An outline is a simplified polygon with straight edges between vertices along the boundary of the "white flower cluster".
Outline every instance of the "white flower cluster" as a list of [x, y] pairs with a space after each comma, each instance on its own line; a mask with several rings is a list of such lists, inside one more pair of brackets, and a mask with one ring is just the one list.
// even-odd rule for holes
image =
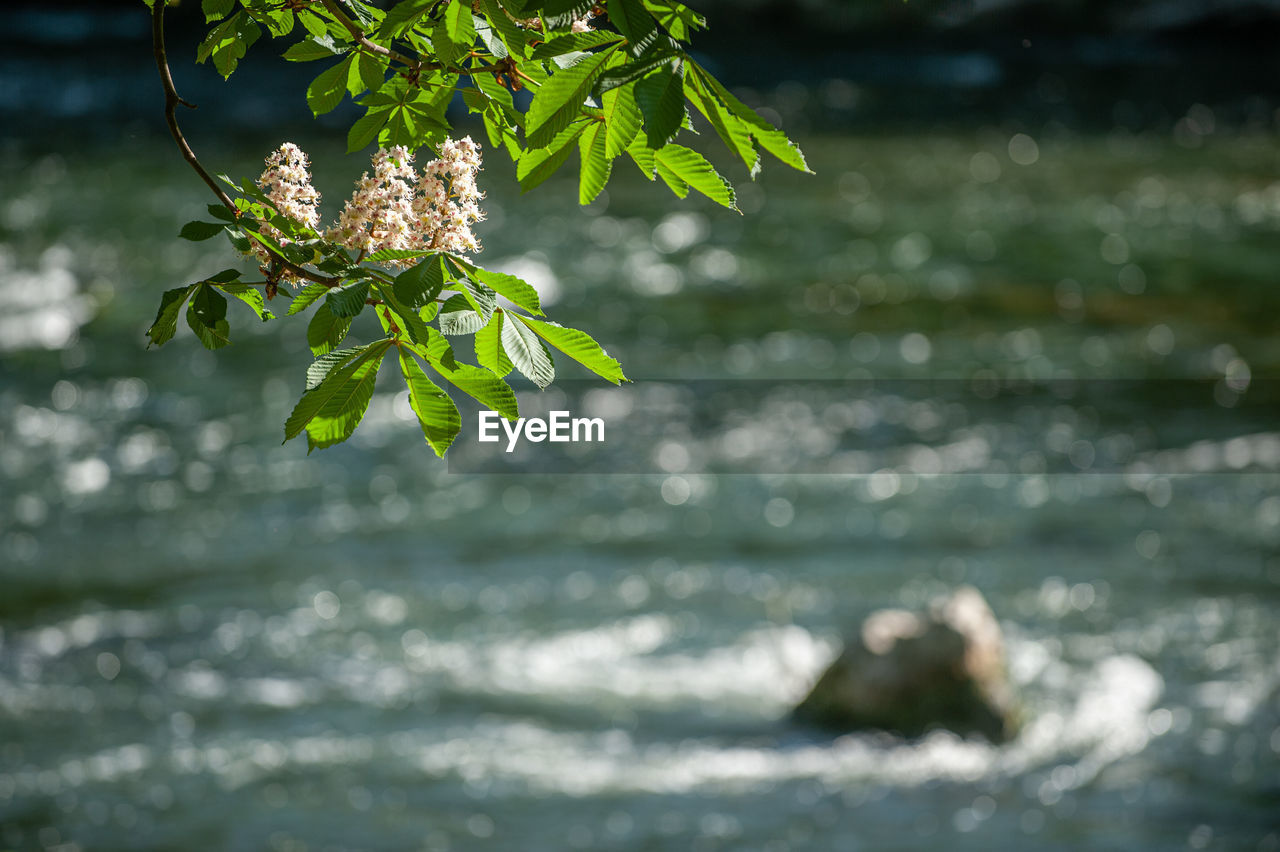
[[[324, 233], [325, 238], [366, 255], [383, 249], [440, 250], [458, 254], [475, 253], [482, 249], [470, 226], [484, 218], [479, 202], [482, 197], [475, 180], [481, 165], [480, 147], [467, 136], [460, 140], [446, 140], [441, 146], [439, 158], [427, 163], [419, 177], [413, 166], [413, 155], [403, 145], [379, 150], [372, 158], [373, 176], [364, 172], [335, 225]], [[300, 224], [315, 229], [319, 224], [318, 193], [311, 185], [307, 157], [294, 143], [284, 143], [266, 159], [267, 167], [257, 183], [279, 213]], [[268, 251], [255, 241], [252, 252], [266, 265], [272, 258]], [[261, 230], [284, 245], [289, 241], [275, 229], [265, 224]], [[284, 280], [295, 281], [297, 277], [285, 271]], [[411, 260], [393, 264], [410, 266]]]
[[[285, 142], [265, 159], [266, 168], [256, 183], [279, 213], [289, 219], [312, 228], [316, 227], [319, 221], [318, 204], [321, 196], [311, 184], [307, 155], [294, 143]], [[264, 246], [254, 240], [252, 247], [253, 253], [264, 265], [269, 263], [272, 256]], [[260, 231], [283, 245], [291, 242], [274, 227], [264, 224]], [[295, 277], [286, 273], [286, 278], [292, 281]]]
[[481, 248], [471, 228], [472, 223], [483, 219], [476, 179], [480, 166], [480, 148], [468, 136], [458, 141], [446, 140], [441, 147], [439, 158], [426, 164], [420, 177], [413, 169], [411, 153], [402, 146], [379, 150], [373, 157], [374, 175], [365, 173], [344, 208], [337, 224], [325, 236], [348, 248], [370, 253], [385, 249], [427, 250], [436, 249], [461, 254], [478, 252]]

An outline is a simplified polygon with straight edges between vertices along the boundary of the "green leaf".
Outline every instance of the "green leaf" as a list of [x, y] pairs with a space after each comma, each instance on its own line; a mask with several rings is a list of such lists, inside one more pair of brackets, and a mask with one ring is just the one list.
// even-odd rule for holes
[[287, 316], [296, 314], [304, 310], [322, 296], [328, 292], [329, 288], [319, 283], [312, 283], [303, 287], [294, 298], [286, 312]]
[[364, 96], [359, 103], [363, 106], [370, 108], [384, 107], [388, 108], [399, 105], [402, 98], [406, 96], [407, 83], [402, 82], [403, 78], [393, 78], [389, 85], [384, 86], [381, 90]]
[[480, 283], [469, 276], [463, 276], [456, 282], [460, 287], [463, 296], [468, 302], [483, 318], [487, 322], [496, 306], [496, 295], [494, 291], [485, 285]]
[[484, 112], [484, 122], [487, 134], [491, 145], [495, 147], [503, 147], [514, 162], [518, 162], [519, 158], [523, 152], [519, 142], [505, 116], [500, 115], [497, 108], [491, 106]]
[[685, 56], [682, 52], [671, 49], [661, 49], [645, 55], [637, 60], [614, 68], [610, 68], [599, 77], [598, 91], [604, 92], [642, 78], [659, 68], [667, 66], [679, 61]]
[[238, 13], [223, 23], [232, 25], [234, 31], [231, 37], [214, 48], [211, 54], [215, 67], [224, 78], [230, 77], [247, 50], [260, 37], [261, 31], [257, 24], [246, 14]]
[[264, 23], [273, 37], [280, 37], [288, 35], [292, 30], [295, 22], [293, 10], [285, 9], [278, 9], [274, 10], [254, 12], [256, 18]]
[[468, 51], [475, 42], [476, 34], [475, 25], [470, 2], [450, 2], [446, 8], [443, 19], [448, 37], [462, 52]]
[[235, 0], [202, 0], [202, 9], [207, 23], [222, 19], [231, 12], [235, 4]]
[[453, 336], [472, 334], [477, 332], [486, 325], [484, 318], [474, 310], [464, 296], [459, 293], [449, 297], [440, 308], [439, 319], [439, 327], [442, 334]]
[[799, 147], [784, 134], [735, 97], [717, 80], [700, 66], [690, 62], [692, 73], [713, 93], [726, 104], [729, 110], [746, 124], [751, 134], [765, 150], [783, 162], [801, 171], [810, 172], [803, 154]]
[[447, 394], [431, 381], [410, 353], [401, 348], [399, 355], [401, 370], [408, 388], [410, 406], [417, 416], [425, 439], [439, 457], [443, 456], [461, 429], [461, 418], [456, 406]]
[[308, 325], [307, 332], [307, 340], [312, 353], [318, 356], [331, 351], [344, 339], [350, 328], [352, 321], [351, 317], [338, 317], [333, 314], [327, 301], [318, 308]]
[[750, 174], [753, 179], [759, 172], [761, 168], [760, 158], [746, 123], [732, 113], [718, 100], [711, 93], [696, 74], [690, 74], [687, 81], [691, 83], [687, 90], [691, 101], [710, 123], [727, 147], [747, 165]]
[[319, 74], [308, 87], [306, 97], [308, 105], [316, 116], [332, 111], [341, 102], [346, 91], [346, 84], [352, 59], [351, 54], [342, 60]]
[[605, 125], [607, 129], [605, 155], [611, 160], [624, 152], [636, 137], [642, 125], [642, 114], [636, 101], [635, 87], [620, 87], [609, 90], [601, 96]]
[[535, 288], [519, 277], [478, 267], [458, 258], [449, 256], [447, 262], [458, 277], [470, 276], [514, 304], [536, 315], [542, 315], [539, 296]]
[[537, 0], [537, 2], [524, 4], [526, 13], [536, 7], [539, 12], [545, 31], [549, 34], [559, 30], [567, 30], [573, 21], [583, 16], [591, 9], [594, 4], [593, 0]]
[[417, 24], [419, 18], [429, 10], [435, 4], [436, 0], [404, 0], [388, 10], [377, 32], [377, 38], [384, 39], [400, 36]]
[[318, 270], [325, 273], [334, 274], [338, 274], [347, 273], [351, 268], [351, 261], [344, 254], [340, 253], [336, 255], [323, 256], [322, 259], [315, 263]]
[[382, 147], [389, 147], [397, 145], [404, 145], [409, 148], [414, 146], [415, 131], [412, 118], [408, 110], [403, 107], [395, 107], [389, 115], [389, 121], [379, 133], [379, 142]]
[[439, 252], [432, 252], [426, 259], [396, 276], [394, 284], [395, 297], [412, 308], [417, 308], [437, 298], [443, 288], [445, 281], [445, 271]]
[[380, 9], [361, 0], [346, 0], [346, 2], [351, 8], [355, 12], [355, 16], [359, 23], [367, 30], [372, 28], [384, 18], [385, 13]]
[[346, 365], [332, 372], [314, 389], [305, 392], [291, 413], [285, 424], [285, 442], [297, 436], [306, 427], [313, 446], [326, 447], [346, 439], [355, 429], [369, 404], [381, 359], [392, 343], [391, 339], [383, 339], [365, 346], [361, 352]]
[[533, 147], [544, 147], [556, 139], [558, 134], [580, 113], [586, 98], [610, 55], [618, 46], [614, 45], [599, 53], [593, 55], [571, 68], [555, 74], [542, 84], [532, 101], [526, 114], [526, 141]]
[[553, 38], [537, 46], [530, 55], [531, 58], [541, 60], [575, 52], [589, 51], [593, 48], [618, 42], [622, 39], [618, 34], [605, 30], [592, 30], [587, 32], [570, 34]]
[[678, 55], [683, 55], [683, 50], [679, 43], [667, 36], [659, 28], [654, 28], [650, 33], [637, 42], [629, 46], [628, 51], [631, 56], [641, 60], [647, 57], [655, 57], [666, 52], [674, 52]]
[[227, 306], [226, 300], [211, 287], [201, 283], [194, 292], [188, 305], [186, 317], [189, 326], [207, 349], [216, 350], [229, 344], [229, 325], [225, 318]]
[[347, 147], [347, 153], [353, 153], [362, 149], [375, 140], [380, 132], [386, 124], [390, 116], [390, 109], [375, 111], [371, 109], [353, 124], [348, 134]]
[[489, 107], [489, 101], [483, 92], [475, 88], [468, 87], [461, 90], [461, 94], [469, 112], [479, 114], [484, 113]]
[[236, 41], [237, 37], [235, 19], [240, 17], [243, 13], [238, 11], [233, 18], [224, 21], [213, 28], [209, 32], [201, 42], [197, 49], [197, 63], [204, 63], [210, 56], [214, 50], [224, 49]]
[[500, 60], [505, 59], [511, 54], [498, 32], [482, 18], [475, 21], [477, 35], [482, 45], [494, 58]]
[[522, 322], [554, 347], [589, 369], [607, 380], [617, 384], [623, 381], [629, 381], [624, 374], [618, 361], [609, 356], [597, 342], [584, 332], [561, 326], [556, 323], [521, 317]]
[[578, 64], [593, 55], [589, 52], [575, 51], [553, 57], [551, 61], [557, 69], [568, 69]]
[[718, 203], [731, 209], [737, 210], [734, 192], [730, 183], [720, 175], [704, 157], [695, 151], [676, 144], [669, 144], [655, 153], [660, 175], [664, 167], [681, 180]]
[[705, 18], [682, 4], [673, 0], [643, 0], [645, 6], [664, 28], [676, 39], [687, 40], [692, 30], [706, 28]]
[[528, 15], [535, 15], [539, 13], [559, 15], [580, 8], [589, 9], [592, 5], [592, 0], [504, 0], [503, 5], [513, 13], [522, 13]]
[[325, 354], [316, 359], [307, 369], [305, 390], [312, 390], [319, 386], [329, 375], [333, 371], [348, 363], [365, 350], [367, 346], [359, 346], [335, 350]]
[[683, 77], [679, 70], [666, 66], [637, 82], [634, 87], [635, 98], [644, 117], [644, 128], [649, 147], [656, 150], [661, 148], [675, 137], [685, 119], [686, 113], [684, 105]]
[[[331, 58], [345, 53], [345, 48], [338, 45], [331, 36], [326, 33], [324, 35], [309, 39], [304, 39], [290, 46], [282, 55], [286, 60], [300, 62]], [[312, 16], [302, 15], [304, 21]]]
[[474, 344], [477, 362], [501, 378], [509, 374], [513, 366], [504, 349], [502, 341], [503, 311], [496, 310], [487, 324], [475, 333]]
[[241, 272], [234, 268], [227, 268], [207, 277], [201, 280], [207, 282], [211, 282], [217, 284], [227, 284], [235, 281], [240, 277]]
[[434, 254], [438, 254], [440, 250], [434, 249], [415, 250], [407, 249], [382, 249], [369, 255], [365, 258], [365, 262], [379, 263], [424, 257]]
[[509, 419], [516, 419], [518, 415], [518, 405], [514, 392], [506, 383], [485, 369], [457, 362], [453, 358], [451, 347], [442, 335], [433, 332], [427, 345], [411, 347], [414, 352], [422, 356], [432, 368], [448, 381], [489, 408], [498, 412]]
[[172, 339], [176, 331], [177, 319], [183, 305], [192, 291], [199, 284], [194, 284], [168, 290], [163, 293], [156, 317], [146, 334], [150, 340], [148, 348], [152, 345], [162, 345]]
[[502, 5], [513, 15], [525, 18], [537, 15], [560, 15], [578, 8], [590, 9], [593, 0], [502, 0]]
[[338, 288], [330, 289], [326, 297], [326, 304], [334, 317], [356, 317], [365, 308], [369, 293], [370, 283], [366, 280], [349, 284]]
[[[438, 61], [445, 67], [452, 66], [458, 57], [465, 52], [465, 48], [457, 44], [450, 34], [447, 15], [438, 20], [433, 30], [431, 42]], [[450, 7], [457, 4], [449, 3]]]
[[689, 187], [687, 183], [671, 170], [671, 168], [661, 161], [657, 160], [655, 155], [656, 173], [668, 186], [675, 195], [680, 198], [684, 198], [688, 195]]
[[545, 346], [536, 334], [526, 325], [518, 315], [507, 313], [507, 320], [501, 326], [501, 340], [504, 348], [514, 367], [541, 388], [547, 387], [554, 379], [554, 364], [550, 355]]
[[590, 12], [592, 6], [596, 5], [596, 0], [546, 0], [540, 3], [544, 29], [548, 36], [552, 36], [561, 31], [568, 31], [575, 20], [583, 17]]
[[227, 223], [233, 223], [235, 220], [235, 215], [224, 205], [219, 203], [217, 204], [211, 204], [207, 205], [207, 209], [212, 217]]
[[603, 123], [593, 122], [578, 140], [581, 159], [579, 189], [579, 204], [584, 205], [591, 203], [599, 194], [607, 183], [611, 172], [612, 161], [606, 156], [607, 131]]
[[648, 180], [654, 180], [656, 168], [655, 151], [647, 146], [644, 139], [637, 137], [627, 150], [628, 153]]
[[429, 339], [431, 331], [418, 311], [406, 305], [396, 298], [392, 287], [381, 282], [378, 286], [378, 292], [385, 303], [384, 311], [388, 309], [396, 315], [399, 319], [398, 325], [403, 331], [407, 331], [410, 339], [415, 342], [424, 343]]
[[456, 92], [455, 86], [458, 78], [454, 75], [439, 72], [430, 79], [437, 82], [424, 85], [420, 84], [417, 95], [407, 102], [406, 107], [412, 112], [422, 140], [416, 144], [427, 144], [437, 148], [448, 135], [450, 123], [447, 117], [447, 110]]
[[209, 239], [225, 232], [225, 224], [211, 223], [200, 221], [192, 221], [185, 224], [180, 231], [180, 237], [193, 241], [201, 241]]
[[493, 76], [487, 74], [479, 73], [471, 77], [473, 83], [486, 97], [490, 101], [495, 102], [502, 111], [503, 117], [510, 123], [517, 123], [523, 120], [523, 115], [515, 109], [513, 97], [510, 91], [499, 83]]
[[256, 287], [247, 284], [231, 283], [219, 283], [218, 288], [224, 292], [235, 297], [250, 307], [263, 323], [275, 317], [266, 307], [263, 292]]
[[391, 344], [391, 339], [383, 339], [356, 349], [358, 353], [343, 366], [328, 373], [323, 381], [303, 394], [286, 421], [285, 428], [285, 442], [297, 436], [320, 412], [336, 400], [335, 404], [328, 409], [332, 412], [341, 412], [345, 401], [351, 398], [348, 386], [358, 370], [371, 364], [376, 367], [382, 355]]
[[523, 57], [527, 38], [525, 31], [519, 27], [499, 4], [496, 0], [482, 0], [482, 6], [486, 16], [494, 29], [512, 54]]
[[316, 39], [332, 39], [333, 35], [329, 29], [328, 22], [316, 15], [304, 14], [298, 16], [305, 29]]
[[561, 132], [544, 148], [527, 150], [520, 158], [517, 165], [517, 176], [522, 192], [527, 192], [543, 182], [565, 162], [573, 150], [572, 144], [592, 121], [582, 120], [574, 123]]
[[359, 52], [354, 62], [350, 63], [350, 69], [348, 73], [347, 86], [348, 91], [354, 98], [366, 90], [377, 92], [385, 80], [386, 65], [378, 59], [365, 52]]
[[609, 0], [608, 7], [609, 19], [628, 40], [633, 45], [641, 44], [650, 36], [655, 27], [654, 19], [645, 8], [641, 0]]

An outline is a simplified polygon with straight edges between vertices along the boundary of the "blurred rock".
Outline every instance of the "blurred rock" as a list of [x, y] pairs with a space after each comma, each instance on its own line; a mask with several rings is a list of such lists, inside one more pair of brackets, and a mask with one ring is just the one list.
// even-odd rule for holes
[[1002, 630], [984, 598], [974, 587], [963, 586], [948, 597], [934, 602], [926, 614], [893, 609], [875, 611], [862, 624], [857, 637], [850, 641], [794, 712], [796, 720], [834, 730], [881, 729], [913, 738], [940, 727], [962, 735], [979, 734], [996, 743], [1016, 734], [1017, 723], [1012, 692], [1007, 678]]

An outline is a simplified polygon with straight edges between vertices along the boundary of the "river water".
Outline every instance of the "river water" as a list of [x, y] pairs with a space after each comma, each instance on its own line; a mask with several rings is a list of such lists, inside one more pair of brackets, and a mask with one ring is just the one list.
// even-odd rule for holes
[[[836, 75], [758, 94], [796, 124], [816, 177], [770, 169], [740, 190], [744, 216], [666, 196], [622, 164], [606, 199], [579, 211], [570, 179], [515, 197], [507, 164], [488, 152], [483, 262], [521, 273], [539, 288], [553, 318], [591, 330], [638, 380], [628, 420], [670, 439], [622, 474], [460, 474], [431, 457], [388, 376], [351, 444], [311, 455], [278, 439], [309, 360], [300, 333], [232, 309], [234, 346], [209, 354], [184, 330], [160, 351], [142, 347], [159, 292], [236, 262], [230, 247], [175, 238], [208, 200], [148, 111], [130, 112], [146, 61], [74, 79], [51, 101], [20, 56], [9, 60], [8, 110], [48, 107], [0, 142], [0, 847], [19, 849], [838, 850], [901, 848], [1277, 849], [1280, 796], [1280, 422], [1275, 397], [1280, 155], [1271, 107], [1187, 103], [1163, 125], [1082, 129], [1052, 120], [951, 118], [926, 127], [858, 126], [864, 89]], [[920, 606], [961, 582], [979, 587], [1002, 622], [1028, 725], [1002, 747], [938, 732], [911, 743], [872, 733], [830, 737], [790, 725], [786, 714], [838, 650], [842, 633], [877, 606]], [[763, 379], [820, 383], [826, 398], [763, 396], [741, 410], [732, 475], [707, 473], [725, 434], [671, 423], [654, 392]], [[892, 379], [969, 383], [973, 377], [1100, 384], [1089, 405], [1044, 401], [991, 408], [875, 390], [840, 398], [841, 382]], [[243, 112], [219, 134], [214, 99], [192, 121], [194, 146], [217, 169], [248, 177], [279, 140]], [[310, 154], [331, 215], [360, 167], [322, 127], [291, 132]], [[854, 441], [859, 473], [815, 473]], [[980, 459], [959, 473], [937, 462], [963, 441]], [[1186, 380], [1197, 405], [1168, 406], [1168, 388]], [[1045, 103], [1071, 97], [1045, 76]], [[115, 119], [93, 111], [114, 96]]]

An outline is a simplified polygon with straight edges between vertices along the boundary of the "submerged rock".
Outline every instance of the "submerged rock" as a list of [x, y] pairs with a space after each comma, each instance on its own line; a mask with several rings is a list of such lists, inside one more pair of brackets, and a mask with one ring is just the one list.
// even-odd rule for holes
[[1007, 678], [1002, 630], [983, 596], [973, 587], [963, 586], [944, 599], [934, 602], [926, 614], [897, 609], [878, 610], [866, 618], [856, 638], [850, 641], [794, 712], [795, 719], [836, 730], [881, 729], [913, 738], [937, 727], [963, 735], [979, 734], [996, 743], [1014, 735], [1017, 725], [1012, 692]]

